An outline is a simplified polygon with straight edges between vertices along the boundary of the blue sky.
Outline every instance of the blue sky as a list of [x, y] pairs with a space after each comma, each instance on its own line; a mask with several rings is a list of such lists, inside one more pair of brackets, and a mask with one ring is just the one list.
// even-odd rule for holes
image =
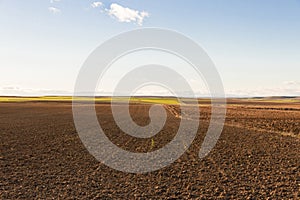
[[232, 96], [300, 95], [300, 0], [247, 0], [243, 1], [235, 0], [179, 1], [175, 0], [153, 1], [138, 0], [117, 1], [63, 0], [0, 0], [0, 95], [44, 95], [71, 94], [80, 67], [91, 52], [104, 41], [119, 33], [143, 27], [160, 27], [174, 30], [184, 34], [191, 38], [203, 47], [214, 62], [222, 78], [226, 94]]

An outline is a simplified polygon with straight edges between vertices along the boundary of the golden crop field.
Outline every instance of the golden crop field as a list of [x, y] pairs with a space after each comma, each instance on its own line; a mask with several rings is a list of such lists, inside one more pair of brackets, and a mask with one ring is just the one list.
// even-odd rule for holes
[[88, 101], [103, 102], [107, 103], [112, 102], [125, 102], [130, 101], [130, 103], [141, 103], [162, 104], [166, 104], [175, 105], [179, 104], [178, 100], [175, 98], [166, 98], [146, 97], [130, 97], [132, 98], [126, 97], [95, 97], [97, 98], [91, 97], [82, 97], [62, 96], [53, 96], [33, 97], [8, 97], [2, 96], [4, 97], [0, 97], [0, 102], [67, 102], [75, 100], [76, 101], [83, 101], [90, 102]]

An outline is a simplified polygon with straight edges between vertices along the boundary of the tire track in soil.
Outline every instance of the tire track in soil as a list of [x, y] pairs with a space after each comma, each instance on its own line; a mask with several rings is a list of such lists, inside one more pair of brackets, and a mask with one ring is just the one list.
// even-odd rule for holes
[[[224, 125], [227, 126], [238, 128], [244, 128], [247, 130], [259, 132], [264, 132], [278, 134], [280, 135], [293, 137], [299, 139], [300, 139], [300, 134], [296, 134], [289, 132], [285, 132], [273, 130], [269, 130], [261, 128], [248, 126], [248, 124], [235, 122], [235, 124], [231, 124], [227, 122], [225, 122]], [[177, 118], [181, 118], [180, 112], [178, 106], [172, 105], [165, 105], [164, 107]], [[299, 111], [300, 109], [285, 109], [281, 108], [283, 109], [278, 109], [280, 111], [284, 110], [284, 111], [288, 110], [295, 111]], [[192, 117], [187, 117], [188, 120], [197, 120], [199, 119], [195, 119], [191, 116]], [[261, 108], [258, 108], [252, 107], [249, 109], [256, 109], [263, 110], [265, 109]], [[277, 109], [275, 109], [267, 108], [267, 109], [264, 110], [278, 110]]]

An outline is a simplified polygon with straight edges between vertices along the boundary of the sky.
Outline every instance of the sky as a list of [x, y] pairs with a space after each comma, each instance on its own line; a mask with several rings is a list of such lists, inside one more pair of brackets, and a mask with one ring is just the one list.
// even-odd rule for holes
[[[122, 0], [118, 1], [106, 0], [101, 1], [79, 0], [0, 0], [0, 95], [17, 95], [24, 96], [47, 95], [72, 95], [76, 78], [83, 63], [94, 49], [108, 39], [123, 32], [146, 27], [154, 27], [170, 29], [182, 33], [197, 42], [207, 53], [213, 61], [222, 79], [226, 96], [300, 96], [300, 0], [247, 0], [243, 1], [237, 0], [191, 0], [187, 1], [169, 0], [160, 1], [156, 0]], [[108, 75], [105, 84], [99, 85], [99, 91], [109, 94], [116, 77]], [[193, 87], [202, 91], [202, 83], [195, 82]], [[183, 71], [188, 71], [188, 67], [183, 64], [179, 67]], [[126, 71], [126, 65], [121, 69]], [[135, 55], [141, 59], [142, 55]], [[127, 65], [131, 59], [127, 59]], [[178, 61], [177, 65], [182, 62]]]

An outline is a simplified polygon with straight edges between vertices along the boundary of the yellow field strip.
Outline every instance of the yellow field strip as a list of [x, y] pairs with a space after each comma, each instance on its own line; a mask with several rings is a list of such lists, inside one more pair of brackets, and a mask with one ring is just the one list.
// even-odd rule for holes
[[97, 98], [91, 97], [82, 97], [62, 96], [54, 97], [48, 96], [44, 96], [46, 97], [0, 97], [0, 102], [8, 102], [6, 103], [13, 102], [62, 102], [81, 101], [87, 102], [91, 101], [100, 102], [108, 102], [108, 103], [112, 101], [115, 102], [120, 102], [120, 103], [129, 101], [132, 103], [142, 103], [163, 104], [170, 104], [175, 105], [179, 104], [177, 99], [175, 98], [162, 98], [142, 97], [131, 97], [133, 98], [125, 97], [95, 97]]
[[[95, 97], [97, 98], [91, 97], [83, 97], [61, 96], [53, 96], [31, 97], [16, 97], [4, 96], [0, 96], [0, 102], [66, 102], [75, 100], [76, 101], [83, 101], [90, 102], [88, 101], [103, 102], [112, 102], [110, 101], [119, 102], [127, 102], [129, 99], [131, 103], [144, 103], [159, 104], [176, 105], [180, 104], [177, 98], [169, 97], [130, 97], [132, 98], [126, 97]], [[261, 103], [259, 102], [270, 103], [300, 103], [300, 99], [299, 98], [291, 99], [276, 99], [272, 100], [268, 99], [252, 99], [246, 98], [248, 99], [237, 99], [241, 102], [254, 102]], [[201, 104], [203, 102], [207, 103], [211, 99], [207, 98], [199, 98], [197, 102]], [[185, 103], [192, 102], [191, 99], [186, 98], [186, 99], [179, 98], [181, 99], [179, 100], [184, 100]], [[232, 103], [228, 102], [228, 106]]]

